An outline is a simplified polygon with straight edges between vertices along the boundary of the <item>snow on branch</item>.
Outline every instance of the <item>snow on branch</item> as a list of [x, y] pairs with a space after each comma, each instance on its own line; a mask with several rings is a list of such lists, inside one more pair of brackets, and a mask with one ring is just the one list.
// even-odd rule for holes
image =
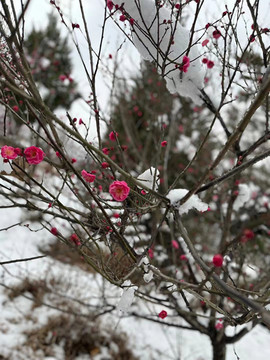
[[172, 205], [176, 207], [179, 211], [179, 214], [182, 215], [186, 213], [188, 213], [189, 210], [194, 209], [203, 212], [208, 210], [208, 204], [204, 203], [197, 195], [193, 195], [182, 205], [180, 205], [180, 202], [183, 197], [188, 193], [188, 190], [184, 189], [173, 189], [168, 193], [167, 197], [170, 201]]
[[137, 286], [133, 286], [129, 280], [128, 280], [123, 283], [123, 286], [128, 287], [124, 289], [120, 300], [117, 306], [117, 310], [121, 313], [127, 313], [133, 301], [135, 295], [135, 291], [139, 288]]
[[157, 7], [154, 0], [120, 0], [114, 0], [113, 4], [119, 7], [122, 5], [121, 9], [124, 15], [129, 18], [133, 37], [133, 41], [138, 51], [145, 60], [153, 61], [158, 65], [158, 70], [166, 80], [168, 90], [172, 93], [178, 93], [182, 96], [191, 98], [196, 103], [201, 104], [200, 91], [203, 87], [203, 73], [200, 58], [200, 54], [195, 43], [190, 45], [190, 31], [179, 24], [177, 14], [173, 10], [163, 6]]
[[139, 175], [137, 179], [143, 184], [145, 184], [146, 187], [155, 191], [157, 191], [160, 181], [160, 175], [159, 170], [158, 170], [153, 167], [151, 167], [145, 171], [140, 175]]

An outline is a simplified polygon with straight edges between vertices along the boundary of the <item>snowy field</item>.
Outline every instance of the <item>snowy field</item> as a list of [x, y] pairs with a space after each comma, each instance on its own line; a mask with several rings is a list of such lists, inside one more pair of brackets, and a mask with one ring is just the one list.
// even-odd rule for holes
[[[117, 305], [120, 299], [121, 291], [114, 286], [103, 282], [99, 275], [87, 272], [74, 265], [65, 264], [49, 257], [36, 260], [1, 266], [1, 279], [0, 298], [1, 308], [0, 331], [0, 358], [13, 360], [22, 359], [48, 359], [64, 360], [65, 356], [60, 345], [55, 345], [51, 350], [54, 356], [46, 356], [41, 349], [32, 350], [30, 346], [26, 346], [27, 340], [26, 333], [36, 329], [45, 324], [49, 318], [59, 316], [59, 311], [49, 306], [61, 306], [61, 301], [63, 294], [67, 298], [72, 298], [92, 305], [97, 313], [102, 308], [101, 301], [105, 299], [106, 304]], [[120, 317], [115, 309], [113, 312], [105, 315], [101, 318], [104, 328], [110, 328], [110, 332], [117, 333], [126, 332], [128, 340], [128, 346], [140, 360], [157, 359], [206, 360], [211, 359], [211, 345], [207, 337], [196, 332], [159, 325], [149, 321], [131, 317]], [[0, 262], [41, 255], [39, 248], [43, 248], [54, 239], [48, 232], [40, 231], [38, 226], [34, 224], [29, 227], [22, 226], [28, 223], [24, 221], [21, 226], [16, 227], [0, 232], [0, 239], [1, 245]], [[252, 331], [233, 346], [228, 346], [227, 360], [265, 360], [270, 358], [270, 332], [264, 327], [258, 325]], [[53, 292], [45, 296], [43, 303], [33, 307], [32, 295], [26, 291], [25, 293], [12, 299], [8, 297], [8, 289], [22, 282], [26, 277], [52, 287]], [[19, 210], [10, 209], [1, 211], [0, 224], [2, 229], [22, 221], [25, 215]], [[136, 298], [130, 310], [135, 310], [142, 315], [155, 317], [162, 309], [158, 307], [154, 308]], [[92, 356], [88, 355], [77, 356], [76, 360], [84, 360], [89, 359], [100, 360], [111, 359], [104, 348], [97, 354]], [[86, 306], [81, 306], [77, 309], [83, 314], [88, 314], [90, 308]], [[231, 336], [234, 332], [235, 328], [229, 328]], [[185, 325], [183, 321], [179, 318], [179, 324]], [[50, 284], [55, 284], [55, 288]], [[168, 320], [170, 315], [168, 310]], [[81, 321], [78, 317], [76, 321]]]

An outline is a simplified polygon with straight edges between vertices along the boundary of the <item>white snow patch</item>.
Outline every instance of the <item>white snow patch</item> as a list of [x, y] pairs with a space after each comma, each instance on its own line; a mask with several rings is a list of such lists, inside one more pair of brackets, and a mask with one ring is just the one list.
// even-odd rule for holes
[[153, 279], [153, 272], [150, 270], [149, 272], [144, 274], [144, 278], [143, 276], [145, 282], [148, 283]]
[[196, 152], [196, 148], [192, 143], [192, 139], [184, 135], [181, 135], [179, 140], [177, 140], [176, 144], [176, 148], [187, 155], [188, 160], [191, 160], [195, 154]]
[[5, 163], [3, 158], [1, 156], [0, 158], [0, 173], [5, 172], [3, 173], [10, 174], [11, 174], [12, 170], [12, 169], [9, 163]]
[[170, 201], [172, 205], [179, 209], [179, 214], [182, 215], [186, 213], [191, 209], [195, 209], [202, 212], [207, 211], [208, 207], [208, 204], [204, 203], [197, 195], [193, 195], [182, 205], [180, 205], [180, 200], [188, 193], [188, 189], [173, 189], [168, 193], [167, 197]]
[[233, 206], [233, 210], [237, 211], [248, 201], [252, 198], [252, 194], [250, 189], [248, 185], [246, 184], [239, 184], [238, 189], [239, 192], [235, 201], [234, 202]]
[[147, 187], [155, 191], [157, 191], [160, 181], [160, 179], [159, 181], [160, 175], [159, 170], [158, 170], [153, 167], [151, 167], [138, 176], [137, 179], [138, 180]]
[[182, 96], [191, 98], [196, 103], [201, 104], [200, 91], [203, 87], [203, 81], [204, 75], [198, 49], [198, 45], [192, 45], [188, 52], [188, 56], [190, 60], [190, 65], [187, 72], [183, 72], [175, 68], [175, 65], [181, 65], [184, 57], [188, 51], [190, 38], [190, 31], [180, 25], [178, 21], [176, 22], [175, 16], [171, 10], [164, 6], [158, 9], [153, 0], [131, 0], [127, 1], [119, 0], [114, 0], [113, 3], [119, 6], [124, 2], [124, 9], [135, 21], [132, 28], [133, 42], [139, 52], [144, 59], [149, 61], [153, 61], [158, 65], [158, 69], [164, 69], [162, 74], [166, 81], [168, 90], [172, 93], [178, 93]]
[[135, 291], [139, 288], [137, 286], [133, 286], [129, 280], [128, 280], [123, 283], [123, 286], [128, 286], [128, 288], [124, 289], [120, 300], [118, 304], [116, 310], [117, 308], [118, 312], [127, 313], [133, 301], [135, 295]]

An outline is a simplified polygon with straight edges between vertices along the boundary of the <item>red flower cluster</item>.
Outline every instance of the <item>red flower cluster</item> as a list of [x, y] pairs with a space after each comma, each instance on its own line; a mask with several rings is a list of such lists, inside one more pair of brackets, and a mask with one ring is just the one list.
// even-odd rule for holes
[[81, 244], [81, 243], [77, 235], [78, 234], [73, 233], [70, 237], [70, 239], [76, 246], [80, 246]]
[[[45, 155], [45, 154], [42, 149], [39, 148], [34, 146], [33, 146], [26, 148], [24, 151], [24, 155], [26, 159], [29, 164], [39, 164], [43, 159]], [[1, 149], [1, 156], [5, 159], [9, 160], [13, 160], [17, 158], [18, 156], [22, 156], [22, 150], [19, 148], [13, 148], [15, 147], [4, 145]]]
[[109, 0], [107, 0], [107, 6], [110, 11], [112, 11], [112, 10], [114, 6], [113, 2]]
[[110, 166], [109, 163], [105, 162], [101, 162], [103, 163], [101, 165], [103, 169], [104, 167], [104, 169], [109, 167]]
[[15, 147], [4, 145], [1, 149], [1, 156], [5, 159], [11, 160], [15, 159], [19, 156], [20, 156], [22, 152], [20, 148], [13, 148]]
[[126, 17], [123, 13], [119, 18], [120, 21], [123, 22], [126, 20]]
[[182, 62], [183, 63], [179, 66], [179, 70], [185, 72], [185, 73], [187, 72], [190, 65], [190, 61], [189, 57], [185, 56], [184, 55]]
[[80, 28], [79, 24], [75, 23], [72, 23], [72, 27], [73, 29], [78, 28]]
[[202, 61], [202, 63], [207, 65], [207, 69], [208, 68], [210, 69], [214, 67], [214, 62], [210, 60], [206, 59], [208, 58], [203, 58]]
[[96, 177], [96, 175], [91, 174], [84, 170], [82, 170], [81, 173], [82, 176], [86, 182], [90, 183], [94, 182], [94, 181]]

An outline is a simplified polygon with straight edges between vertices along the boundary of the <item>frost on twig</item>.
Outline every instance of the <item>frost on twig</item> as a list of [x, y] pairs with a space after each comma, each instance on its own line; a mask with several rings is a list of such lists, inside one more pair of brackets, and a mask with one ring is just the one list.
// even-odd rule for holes
[[180, 202], [183, 197], [188, 193], [188, 190], [184, 189], [173, 189], [168, 193], [167, 197], [170, 201], [172, 205], [176, 207], [178, 210], [180, 215], [187, 213], [189, 210], [194, 209], [203, 212], [208, 210], [208, 204], [204, 203], [197, 195], [193, 195], [182, 205], [180, 205]]
[[[201, 105], [200, 91], [203, 87], [203, 73], [198, 49], [196, 44], [192, 44], [189, 48], [190, 36], [190, 31], [181, 26], [173, 11], [165, 7], [156, 7], [155, 1], [151, 0], [113, 0], [114, 4], [120, 6], [124, 3], [123, 8], [125, 13], [133, 19], [131, 27], [132, 27], [133, 42], [142, 57], [146, 60], [155, 62], [159, 71], [166, 80], [168, 90], [172, 93], [178, 93], [182, 96], [191, 98], [195, 102]], [[188, 55], [188, 65], [185, 61], [185, 55]]]

